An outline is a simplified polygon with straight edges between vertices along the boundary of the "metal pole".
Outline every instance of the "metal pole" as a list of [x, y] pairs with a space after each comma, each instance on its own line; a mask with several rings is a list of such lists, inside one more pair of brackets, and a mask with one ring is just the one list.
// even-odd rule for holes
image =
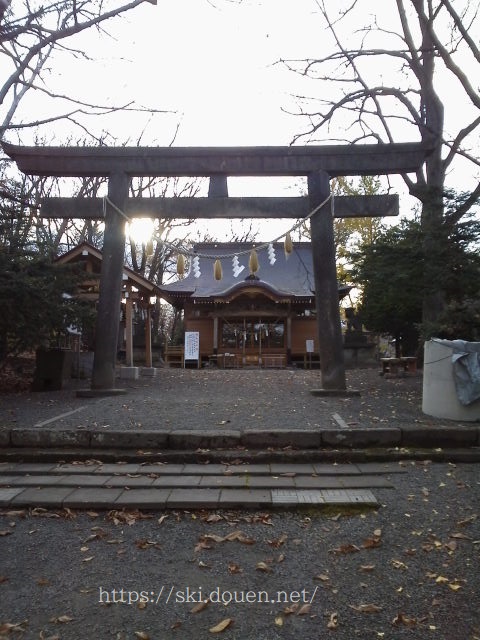
[[[341, 328], [335, 254], [334, 231], [330, 200], [311, 217], [311, 235], [315, 288], [316, 309], [322, 388], [326, 390], [346, 390], [346, 383], [342, 333]], [[308, 174], [308, 191], [310, 208], [314, 209], [330, 195], [329, 175], [322, 171]]]

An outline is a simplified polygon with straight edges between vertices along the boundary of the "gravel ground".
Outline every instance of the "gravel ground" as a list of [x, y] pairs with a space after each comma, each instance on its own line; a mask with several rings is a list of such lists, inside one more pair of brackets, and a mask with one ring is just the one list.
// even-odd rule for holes
[[[418, 423], [435, 425], [453, 423], [427, 416], [421, 410], [422, 378], [421, 373], [411, 377], [397, 378], [386, 378], [379, 375], [378, 368], [347, 371], [347, 385], [349, 389], [359, 389], [361, 397], [341, 398], [321, 398], [311, 395], [310, 390], [320, 387], [320, 375], [318, 371], [291, 370], [220, 370], [170, 369], [159, 369], [156, 378], [145, 378], [127, 383], [118, 380], [119, 385], [128, 389], [127, 395], [97, 399], [76, 398], [75, 388], [54, 392], [43, 392], [0, 395], [0, 428], [32, 427], [65, 413], [70, 414], [47, 424], [49, 429], [146, 429], [213, 429], [221, 427], [242, 430], [246, 428], [265, 429], [313, 429], [317, 427], [337, 427], [332, 414], [337, 414], [351, 426], [401, 426]], [[78, 382], [78, 388], [87, 388], [85, 382]]]
[[[389, 475], [394, 488], [374, 490], [382, 505], [377, 511], [277, 511], [266, 514], [236, 511], [200, 512], [119, 512], [110, 514], [89, 512], [4, 512], [0, 514], [0, 639], [82, 639], [149, 640], [223, 638], [245, 640], [305, 639], [334, 638], [338, 640], [400, 639], [473, 640], [480, 639], [480, 613], [477, 600], [480, 592], [480, 480], [478, 466], [401, 462], [404, 472]], [[201, 611], [193, 612], [196, 603], [181, 600], [199, 599], [200, 588], [202, 600], [210, 595], [211, 601]], [[268, 602], [252, 602], [258, 592], [268, 592]], [[219, 597], [225, 601], [234, 596], [247, 602], [216, 603]], [[216, 634], [212, 629], [229, 620], [228, 626]]]

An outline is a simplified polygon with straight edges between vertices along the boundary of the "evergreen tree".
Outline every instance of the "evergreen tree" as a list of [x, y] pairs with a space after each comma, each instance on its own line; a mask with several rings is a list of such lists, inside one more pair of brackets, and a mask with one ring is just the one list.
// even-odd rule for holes
[[32, 236], [29, 216], [25, 209], [16, 185], [10, 185], [8, 197], [0, 201], [0, 298], [2, 309], [0, 316], [0, 367], [4, 366], [9, 356], [15, 356], [26, 351], [31, 351], [41, 346], [50, 346], [57, 336], [64, 334], [70, 325], [80, 326], [89, 321], [91, 314], [90, 309], [79, 300], [71, 297], [81, 276], [73, 267], [56, 265], [53, 261], [51, 247], [38, 244], [36, 238]]
[[[353, 265], [352, 278], [363, 290], [359, 311], [363, 322], [369, 330], [392, 335], [396, 341], [397, 349], [408, 355], [415, 353], [419, 338], [432, 336], [476, 340], [479, 332], [478, 320], [480, 308], [480, 256], [478, 252], [478, 244], [480, 237], [480, 222], [474, 216], [466, 216], [459, 222], [438, 227], [434, 244], [429, 242], [427, 250], [424, 241], [424, 230], [419, 219], [402, 219], [398, 225], [388, 228], [381, 232], [373, 244], [364, 243], [357, 252], [350, 255]], [[436, 281], [441, 281], [447, 302], [447, 307], [434, 324], [422, 322], [422, 304], [428, 289], [436, 285]], [[447, 206], [459, 207], [463, 196], [457, 197], [450, 195], [446, 198]], [[435, 274], [435, 283], [425, 279], [426, 272]], [[427, 259], [429, 263], [429, 270], [424, 269]]]

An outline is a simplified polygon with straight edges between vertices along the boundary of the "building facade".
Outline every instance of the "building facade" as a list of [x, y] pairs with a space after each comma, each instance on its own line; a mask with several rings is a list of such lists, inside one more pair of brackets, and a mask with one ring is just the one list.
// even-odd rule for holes
[[[215, 362], [221, 366], [284, 366], [295, 362], [307, 367], [319, 359], [311, 243], [293, 243], [292, 252], [286, 255], [283, 244], [275, 244], [258, 249], [258, 268], [253, 274], [248, 266], [252, 243], [202, 243], [194, 247], [195, 257], [186, 276], [173, 283], [161, 286], [161, 295], [177, 309], [183, 309], [185, 331], [199, 333], [199, 354], [201, 363]], [[214, 263], [217, 258], [222, 264], [222, 278], [218, 280], [214, 278]], [[351, 287], [339, 286], [339, 301], [349, 293]]]

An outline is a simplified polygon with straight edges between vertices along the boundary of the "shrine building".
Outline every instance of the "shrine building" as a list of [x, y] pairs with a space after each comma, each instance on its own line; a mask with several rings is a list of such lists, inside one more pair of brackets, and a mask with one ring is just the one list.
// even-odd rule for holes
[[[199, 332], [199, 366], [209, 363], [224, 367], [259, 366], [283, 367], [297, 362], [300, 366], [311, 366], [313, 358], [318, 361], [318, 354], [312, 250], [310, 241], [292, 244], [292, 252], [286, 255], [283, 244], [277, 243], [258, 251], [258, 269], [253, 274], [249, 267], [249, 255], [253, 243], [202, 243], [195, 245], [193, 251], [196, 256], [187, 275], [172, 283], [160, 286], [161, 296], [178, 310], [183, 310], [185, 332]], [[214, 278], [214, 262], [218, 256], [222, 266], [222, 278]], [[349, 293], [351, 286], [339, 285], [338, 290], [339, 301]], [[168, 363], [168, 347], [165, 356]]]

